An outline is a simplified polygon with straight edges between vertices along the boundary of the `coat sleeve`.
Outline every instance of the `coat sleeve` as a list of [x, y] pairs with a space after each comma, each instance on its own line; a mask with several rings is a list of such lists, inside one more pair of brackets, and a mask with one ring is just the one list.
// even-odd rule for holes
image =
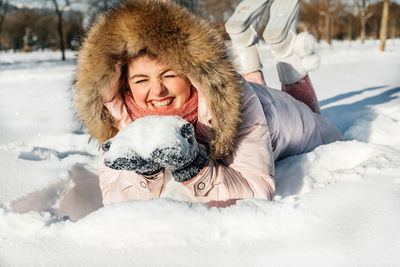
[[[249, 198], [272, 199], [275, 190], [274, 179], [274, 163], [270, 139], [270, 135], [262, 107], [258, 98], [247, 83], [241, 103], [242, 122], [238, 129], [238, 133], [235, 143], [235, 152], [222, 163], [217, 163], [210, 160], [207, 165], [199, 175], [183, 184], [198, 201], [208, 203], [212, 206], [220, 206], [238, 199]], [[105, 204], [133, 199], [148, 199], [160, 197], [165, 177], [164, 172], [159, 173], [155, 179], [150, 180], [132, 171], [121, 171], [110, 169], [104, 165], [104, 152], [100, 151], [100, 166], [99, 170], [100, 186]], [[120, 129], [124, 128], [125, 122], [129, 124], [124, 108], [120, 99], [116, 98], [111, 102], [105, 104], [112, 114], [120, 123]]]
[[270, 139], [270, 135], [261, 103], [256, 95], [246, 82], [241, 105], [242, 122], [238, 130], [238, 134], [235, 143], [235, 151], [223, 164], [210, 161], [203, 171], [196, 177], [184, 184], [193, 194], [197, 199], [203, 202], [215, 203], [247, 198], [272, 199], [275, 190], [274, 177], [274, 159]]
[[116, 202], [120, 202], [134, 199], [141, 200], [156, 198], [160, 197], [164, 181], [164, 171], [160, 172], [150, 178], [140, 175], [133, 171], [117, 170], [112, 169], [104, 165], [104, 152], [100, 150], [99, 175], [100, 189], [101, 189], [104, 205]]
[[[104, 151], [101, 150], [99, 156], [100, 160], [99, 165], [99, 180], [103, 198], [103, 204], [125, 201], [133, 199], [150, 199], [159, 197], [161, 192], [164, 179], [164, 172], [159, 173], [151, 179], [148, 179], [144, 176], [140, 175], [133, 171], [119, 170], [111, 169], [104, 165]], [[132, 122], [130, 117], [127, 112], [126, 108], [120, 95], [116, 94], [110, 101], [104, 102], [104, 105], [109, 111], [116, 121], [120, 130], [124, 128]]]

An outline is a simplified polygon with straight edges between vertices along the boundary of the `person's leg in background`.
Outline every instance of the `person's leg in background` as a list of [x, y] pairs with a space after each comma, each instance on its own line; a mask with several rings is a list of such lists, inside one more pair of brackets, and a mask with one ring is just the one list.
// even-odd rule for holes
[[234, 13], [225, 24], [225, 28], [231, 39], [232, 45], [232, 51], [234, 56], [236, 69], [247, 81], [255, 82], [264, 85], [265, 83], [262, 72], [262, 66], [259, 55], [258, 48], [258, 44], [259, 40], [258, 31], [261, 19], [265, 14], [268, 6], [269, 0], [243, 0], [236, 8]]
[[[308, 76], [308, 72], [318, 67], [319, 63], [319, 57], [313, 52], [314, 40], [310, 34], [306, 33], [296, 34], [296, 27], [299, 8], [299, 0], [276, 0], [272, 2], [268, 24], [263, 34], [264, 39], [270, 46], [277, 63], [277, 67], [280, 80], [282, 84], [282, 90], [293, 96], [293, 97], [309, 106], [312, 111], [320, 113], [319, 105], [314, 89]], [[235, 57], [235, 61], [238, 72], [248, 81], [254, 82], [265, 85], [262, 72], [262, 67], [257, 46], [259, 41], [258, 30], [259, 24], [261, 17], [265, 15], [268, 7], [269, 0], [244, 0], [237, 7], [234, 13], [225, 25], [232, 42], [232, 49]]]
[[270, 46], [272, 52], [277, 62], [278, 75], [282, 84], [282, 90], [293, 96], [293, 97], [309, 106], [312, 111], [316, 113], [320, 113], [318, 101], [312, 84], [308, 76], [308, 72], [318, 67], [320, 58], [313, 52], [315, 40], [309, 33], [305, 32], [298, 34], [296, 28], [300, 4], [300, 0], [275, 0], [271, 5], [269, 22], [263, 34], [264, 39]]

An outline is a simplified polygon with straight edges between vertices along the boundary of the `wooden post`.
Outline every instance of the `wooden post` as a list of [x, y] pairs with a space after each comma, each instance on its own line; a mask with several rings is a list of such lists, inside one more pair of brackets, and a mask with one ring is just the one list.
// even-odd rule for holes
[[389, 16], [389, 4], [388, 0], [384, 0], [383, 5], [382, 15], [380, 31], [380, 49], [381, 51], [385, 51], [385, 47], [387, 36], [387, 32]]

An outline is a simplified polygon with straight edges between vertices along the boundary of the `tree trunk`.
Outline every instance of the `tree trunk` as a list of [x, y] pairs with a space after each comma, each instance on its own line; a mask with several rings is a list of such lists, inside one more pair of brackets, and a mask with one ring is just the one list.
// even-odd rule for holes
[[62, 13], [59, 9], [58, 5], [57, 0], [52, 0], [55, 8], [58, 19], [58, 23], [57, 27], [60, 41], [60, 48], [62, 55], [62, 59], [64, 62], [65, 58], [65, 54], [64, 37], [62, 27], [63, 26]]
[[388, 0], [384, 0], [383, 5], [382, 15], [380, 31], [380, 40], [381, 44], [380, 45], [380, 49], [381, 51], [385, 51], [385, 47], [387, 36], [387, 29], [389, 17], [389, 4]]
[[391, 31], [391, 39], [395, 39], [396, 37], [396, 22], [394, 19], [392, 24]]
[[336, 26], [336, 21], [333, 15], [330, 15], [330, 39], [332, 40], [334, 38], [335, 34], [335, 29], [336, 31], [335, 24]]
[[331, 19], [330, 14], [326, 14], [325, 19], [325, 35], [327, 43], [331, 46]]
[[352, 40], [352, 22], [349, 21], [347, 27], [347, 40], [350, 41]]
[[[2, 29], [2, 25], [4, 21], [6, 13], [7, 13], [8, 5], [8, 0], [2, 1], [4, 0], [0, 0], [0, 8], [2, 8], [2, 13], [0, 15], [0, 36], [1, 38]], [[0, 50], [2, 50], [1, 39], [0, 40]]]
[[365, 15], [361, 15], [361, 26], [360, 39], [362, 44], [364, 44], [366, 36], [366, 19]]

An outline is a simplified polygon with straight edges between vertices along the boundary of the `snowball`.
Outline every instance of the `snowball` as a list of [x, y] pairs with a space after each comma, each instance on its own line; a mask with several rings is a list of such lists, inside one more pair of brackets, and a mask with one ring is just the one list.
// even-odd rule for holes
[[112, 144], [109, 150], [106, 154], [105, 159], [112, 161], [121, 157], [129, 157], [133, 151], [135, 152], [144, 158], [149, 158], [152, 152], [157, 149], [161, 149], [180, 146], [180, 147], [184, 153], [191, 154], [188, 150], [190, 145], [187, 138], [182, 135], [181, 130], [184, 125], [188, 124], [188, 122], [178, 116], [148, 116], [136, 120], [124, 129], [119, 132], [115, 137], [111, 139]]

